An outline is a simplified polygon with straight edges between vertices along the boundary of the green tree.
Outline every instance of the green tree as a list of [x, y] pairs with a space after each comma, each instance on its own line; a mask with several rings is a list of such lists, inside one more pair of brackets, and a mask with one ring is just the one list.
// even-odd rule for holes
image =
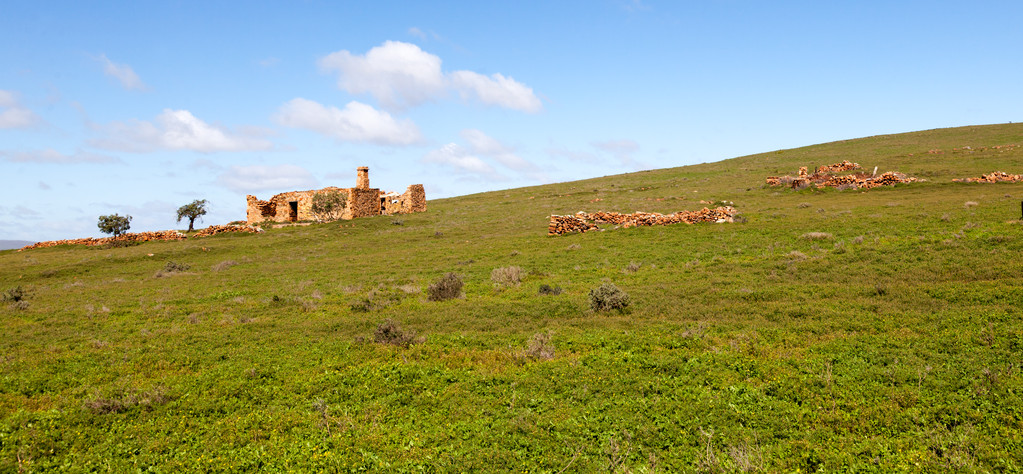
[[189, 221], [189, 226], [188, 231], [190, 232], [194, 230], [194, 223], [196, 219], [208, 213], [206, 208], [208, 201], [204, 199], [201, 200], [195, 200], [191, 203], [181, 206], [177, 211], [177, 222], [181, 222], [182, 219], [187, 218]]
[[348, 194], [339, 190], [330, 190], [328, 191], [318, 192], [313, 195], [311, 211], [320, 221], [331, 221], [340, 219], [344, 211], [347, 208]]
[[116, 237], [128, 230], [130, 227], [130, 222], [132, 219], [131, 215], [121, 216], [116, 213], [112, 215], [105, 215], [99, 216], [98, 227], [103, 233], [111, 234]]

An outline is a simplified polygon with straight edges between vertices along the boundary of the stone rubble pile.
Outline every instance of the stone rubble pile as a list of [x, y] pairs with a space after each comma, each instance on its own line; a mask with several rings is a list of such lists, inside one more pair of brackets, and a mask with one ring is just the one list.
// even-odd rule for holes
[[255, 226], [241, 225], [212, 225], [203, 229], [202, 229], [191, 235], [191, 237], [208, 237], [222, 233], [231, 232], [256, 233], [263, 232], [261, 228]]
[[117, 241], [137, 242], [158, 241], [183, 240], [187, 237], [185, 234], [172, 230], [165, 231], [144, 232], [136, 233], [128, 233], [122, 234], [116, 237], [68, 239], [61, 240], [40, 242], [23, 247], [21, 250], [51, 247], [61, 245], [86, 245], [90, 246], [101, 245]]
[[846, 161], [816, 168], [814, 174], [808, 174], [807, 167], [801, 167], [797, 176], [766, 177], [766, 185], [771, 186], [787, 186], [794, 189], [800, 189], [813, 185], [819, 188], [829, 187], [867, 189], [883, 186], [893, 186], [897, 184], [910, 183], [918, 180], [914, 177], [910, 177], [898, 172], [887, 172], [880, 175], [876, 175], [869, 173], [858, 173], [846, 175], [834, 175], [833, 173], [852, 170], [861, 168], [859, 164]]
[[68, 239], [40, 242], [23, 247], [18, 251], [31, 249], [52, 247], [62, 245], [82, 245], [93, 246], [106, 244], [117, 241], [124, 242], [138, 242], [183, 240], [190, 237], [195, 238], [201, 238], [227, 232], [249, 232], [254, 233], [263, 231], [259, 227], [239, 225], [212, 225], [189, 236], [180, 232], [173, 230], [132, 233], [127, 233], [114, 237]]
[[712, 209], [706, 208], [696, 211], [682, 211], [666, 215], [658, 213], [640, 212], [628, 214], [600, 211], [593, 213], [588, 213], [581, 211], [574, 215], [551, 215], [547, 235], [560, 235], [577, 232], [585, 232], [598, 229], [596, 223], [607, 223], [616, 225], [626, 228], [641, 226], [666, 225], [681, 223], [692, 224], [700, 222], [732, 222], [737, 210], [730, 206], [725, 206]]
[[1011, 182], [1018, 182], [1023, 181], [1023, 175], [1015, 174], [1010, 174], [999, 171], [988, 174], [982, 175], [978, 177], [958, 179], [953, 179], [953, 182], [984, 183]]

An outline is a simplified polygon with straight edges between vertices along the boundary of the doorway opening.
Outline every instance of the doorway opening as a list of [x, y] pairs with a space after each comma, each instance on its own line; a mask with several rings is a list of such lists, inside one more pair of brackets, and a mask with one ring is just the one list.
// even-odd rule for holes
[[289, 220], [292, 222], [296, 222], [298, 219], [298, 202], [296, 201], [289, 202], [290, 207], [290, 211]]

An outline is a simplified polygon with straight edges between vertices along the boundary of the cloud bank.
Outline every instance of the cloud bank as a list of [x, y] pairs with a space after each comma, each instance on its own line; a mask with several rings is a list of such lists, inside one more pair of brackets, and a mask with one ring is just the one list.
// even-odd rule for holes
[[61, 153], [52, 149], [45, 149], [23, 152], [6, 152], [0, 151], [0, 156], [9, 162], [24, 163], [74, 164], [87, 163], [122, 163], [120, 159], [106, 155], [77, 151], [70, 155]]
[[147, 152], [161, 149], [172, 150], [187, 150], [205, 153], [226, 151], [230, 152], [241, 151], [266, 150], [272, 148], [272, 143], [255, 133], [235, 133], [223, 127], [212, 125], [196, 117], [190, 111], [166, 109], [152, 122], [135, 120], [123, 122], [113, 122], [100, 128], [105, 136], [99, 139], [89, 140], [90, 145], [100, 148], [131, 152]]
[[539, 112], [543, 108], [542, 103], [530, 87], [501, 74], [485, 75], [470, 71], [462, 70], [444, 73], [441, 59], [437, 56], [424, 51], [414, 44], [396, 41], [389, 41], [371, 49], [364, 55], [359, 55], [343, 50], [329, 54], [319, 60], [319, 66], [325, 71], [338, 73], [338, 88], [353, 94], [370, 94], [385, 108], [398, 110], [441, 99], [454, 92], [464, 100], [531, 113]]
[[366, 142], [380, 145], [401, 146], [415, 144], [421, 141], [422, 137], [419, 130], [412, 121], [407, 119], [397, 120], [389, 114], [357, 101], [349, 102], [343, 110], [332, 106], [328, 107], [313, 101], [302, 98], [295, 98], [281, 106], [274, 119], [279, 124], [286, 127], [310, 130], [345, 142]]
[[16, 92], [5, 90], [0, 90], [0, 129], [28, 128], [39, 123], [40, 119], [34, 112], [20, 104]]
[[218, 176], [217, 181], [220, 185], [237, 192], [253, 192], [273, 190], [284, 190], [307, 189], [315, 188], [318, 183], [309, 171], [299, 166], [288, 164], [273, 166], [260, 165], [244, 166], [233, 166], [227, 171]]

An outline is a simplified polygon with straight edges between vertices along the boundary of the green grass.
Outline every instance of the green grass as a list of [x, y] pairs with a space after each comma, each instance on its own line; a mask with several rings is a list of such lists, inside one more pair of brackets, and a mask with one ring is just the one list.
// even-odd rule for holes
[[[0, 318], [0, 472], [67, 470], [140, 471], [316, 470], [461, 471], [660, 471], [1023, 470], [1023, 275], [1020, 212], [1023, 184], [958, 184], [950, 180], [994, 171], [1023, 172], [1023, 150], [982, 148], [1023, 142], [1023, 124], [946, 129], [837, 142], [698, 165], [429, 201], [428, 213], [401, 216], [401, 227], [387, 216], [190, 241], [153, 243], [114, 249], [72, 247], [0, 252], [0, 292], [21, 286], [24, 304], [2, 303]], [[547, 216], [586, 210], [671, 212], [704, 208], [700, 201], [733, 201], [746, 223], [663, 226], [546, 237]], [[870, 191], [792, 190], [763, 187], [763, 178], [844, 160], [924, 178], [928, 181]], [[631, 297], [627, 311], [591, 311], [588, 293], [608, 281]], [[374, 332], [387, 318], [426, 339], [406, 347], [374, 343]], [[463, 277], [465, 298], [428, 302], [426, 288], [450, 271]], [[526, 274], [519, 285], [494, 285], [492, 271], [515, 265]], [[524, 357], [540, 333], [549, 335], [554, 359]], [[558, 295], [538, 294], [542, 284], [563, 289]], [[189, 266], [186, 271], [164, 272], [169, 262]]]

